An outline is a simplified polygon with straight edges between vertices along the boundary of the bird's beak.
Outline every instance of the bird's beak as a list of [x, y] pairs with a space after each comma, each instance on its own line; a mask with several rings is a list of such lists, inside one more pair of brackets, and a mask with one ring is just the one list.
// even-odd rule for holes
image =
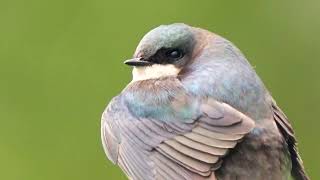
[[146, 61], [145, 61], [141, 58], [134, 58], [132, 59], [131, 59], [124, 61], [124, 64], [131, 66], [148, 66], [152, 65], [152, 62]]

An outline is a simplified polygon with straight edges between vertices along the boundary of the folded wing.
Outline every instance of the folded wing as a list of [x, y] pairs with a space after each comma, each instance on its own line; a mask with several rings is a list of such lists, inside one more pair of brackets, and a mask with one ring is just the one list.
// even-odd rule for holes
[[113, 108], [107, 108], [102, 118], [102, 140], [108, 157], [120, 166], [131, 179], [215, 179], [214, 172], [220, 167], [223, 161], [223, 157], [233, 148], [251, 131], [254, 126], [254, 121], [229, 105], [210, 99], [202, 103], [199, 108], [201, 112], [200, 116], [192, 122], [186, 123], [185, 121], [173, 120], [168, 122], [160, 121], [155, 119], [139, 118], [132, 116], [128, 109], [119, 102], [113, 103], [118, 105], [108, 105]]

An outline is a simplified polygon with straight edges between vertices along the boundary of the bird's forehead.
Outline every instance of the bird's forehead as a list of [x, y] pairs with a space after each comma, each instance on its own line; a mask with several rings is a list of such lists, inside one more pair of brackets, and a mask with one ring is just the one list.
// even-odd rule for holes
[[189, 26], [184, 24], [173, 24], [169, 25], [163, 25], [156, 28], [148, 32], [142, 39], [137, 47], [135, 55], [141, 54], [153, 54], [158, 50], [161, 48], [167, 48], [178, 47], [192, 43], [193, 39], [192, 27]]

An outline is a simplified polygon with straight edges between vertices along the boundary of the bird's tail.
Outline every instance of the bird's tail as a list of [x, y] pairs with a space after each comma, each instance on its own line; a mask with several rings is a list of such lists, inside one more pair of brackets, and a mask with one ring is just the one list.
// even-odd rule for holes
[[297, 147], [297, 141], [294, 135], [294, 131], [287, 118], [281, 110], [276, 104], [274, 100], [274, 102], [272, 105], [274, 113], [274, 119], [277, 125], [287, 144], [291, 159], [292, 166], [291, 173], [292, 176], [294, 180], [309, 180], [309, 179], [304, 169], [303, 163], [300, 157]]
[[292, 161], [292, 167], [291, 174], [294, 179], [295, 180], [309, 180], [309, 178], [305, 172], [302, 160], [301, 159], [299, 154], [296, 146], [291, 147], [293, 148], [292, 152], [290, 152]]

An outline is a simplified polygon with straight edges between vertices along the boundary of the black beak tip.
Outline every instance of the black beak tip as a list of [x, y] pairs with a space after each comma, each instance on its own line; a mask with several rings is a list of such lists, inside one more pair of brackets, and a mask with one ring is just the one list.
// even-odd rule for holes
[[151, 65], [151, 63], [147, 61], [145, 61], [140, 58], [133, 58], [135, 59], [131, 59], [124, 61], [124, 64], [131, 66], [146, 66]]
[[131, 64], [134, 62], [130, 59], [131, 60], [125, 60], [124, 63], [125, 64], [130, 66], [134, 64]]

